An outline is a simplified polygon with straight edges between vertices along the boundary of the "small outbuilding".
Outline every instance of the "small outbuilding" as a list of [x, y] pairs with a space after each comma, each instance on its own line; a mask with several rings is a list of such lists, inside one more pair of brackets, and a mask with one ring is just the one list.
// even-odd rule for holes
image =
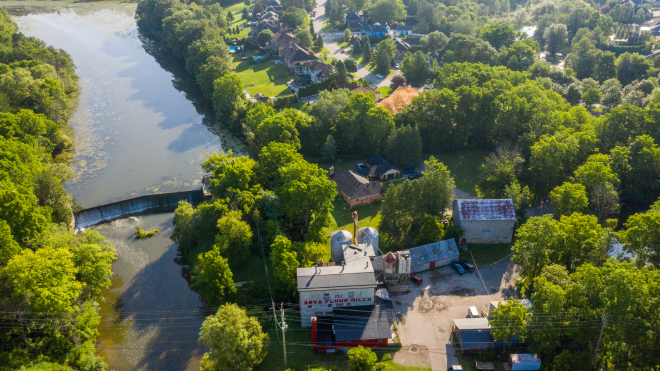
[[473, 199], [469, 200], [464, 199], [453, 201], [453, 216], [454, 224], [462, 229], [464, 233], [461, 242], [464, 243], [482, 243], [486, 244], [505, 243], [510, 243], [512, 238], [516, 216], [512, 199], [495, 199], [491, 200]]
[[511, 370], [541, 370], [541, 361], [536, 355], [528, 354], [510, 354], [508, 362], [509, 366]]
[[454, 319], [454, 332], [460, 348], [463, 354], [475, 354], [495, 348], [501, 347], [503, 343], [495, 341], [491, 334], [491, 328], [488, 319], [481, 317], [478, 318]]

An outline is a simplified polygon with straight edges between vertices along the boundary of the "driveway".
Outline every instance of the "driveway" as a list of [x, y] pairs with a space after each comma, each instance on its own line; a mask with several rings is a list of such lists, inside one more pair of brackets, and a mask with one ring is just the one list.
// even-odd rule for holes
[[398, 326], [403, 347], [394, 357], [395, 362], [402, 364], [431, 366], [432, 370], [444, 371], [452, 364], [458, 364], [450, 338], [454, 319], [467, 318], [468, 307], [475, 306], [480, 312], [489, 310], [490, 301], [506, 300], [515, 295], [514, 282], [521, 270], [507, 258], [491, 266], [479, 267], [482, 280], [477, 272], [459, 275], [449, 266], [417, 274], [425, 281], [421, 286], [412, 285], [412, 291], [407, 294], [390, 294], [394, 302], [394, 311], [402, 313], [403, 319]]

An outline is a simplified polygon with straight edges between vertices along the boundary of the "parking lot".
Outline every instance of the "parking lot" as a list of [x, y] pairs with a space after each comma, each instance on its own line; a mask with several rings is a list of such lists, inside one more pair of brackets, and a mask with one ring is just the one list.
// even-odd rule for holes
[[419, 286], [412, 284], [410, 294], [392, 294], [395, 313], [401, 312], [402, 317], [398, 326], [403, 348], [394, 357], [395, 363], [430, 367], [434, 370], [447, 370], [449, 364], [459, 363], [454, 356], [454, 348], [450, 341], [453, 319], [466, 318], [469, 307], [476, 306], [479, 312], [488, 311], [490, 301], [506, 300], [515, 295], [514, 280], [519, 276], [520, 268], [510, 262], [510, 256], [490, 266], [479, 267], [483, 283], [477, 272], [460, 275], [449, 266], [417, 274], [423, 279], [423, 284]]

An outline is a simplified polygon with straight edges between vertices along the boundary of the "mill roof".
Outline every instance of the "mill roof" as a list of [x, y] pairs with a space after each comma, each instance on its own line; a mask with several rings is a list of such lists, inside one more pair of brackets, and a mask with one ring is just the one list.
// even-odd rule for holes
[[351, 199], [358, 199], [378, 195], [383, 193], [382, 187], [379, 181], [370, 181], [361, 175], [351, 171], [346, 171], [348, 172], [337, 173], [330, 176], [330, 179], [336, 183], [339, 190]]
[[502, 199], [486, 200], [477, 199], [473, 200], [456, 200], [460, 220], [482, 221], [489, 220], [516, 220], [514, 205], [511, 199]]
[[372, 305], [374, 306], [345, 307], [333, 308], [333, 312], [335, 333], [335, 338], [336, 342], [381, 339], [386, 339], [391, 337], [391, 327], [393, 320], [393, 314], [391, 309], [387, 309], [384, 305]]
[[411, 264], [413, 267], [431, 262], [455, 257], [459, 255], [458, 249], [454, 239], [449, 239], [447, 240], [441, 241], [408, 249], [411, 257]]
[[298, 291], [310, 291], [327, 289], [331, 289], [335, 290], [344, 288], [367, 287], [376, 287], [376, 283], [373, 266], [369, 259], [365, 259], [362, 263], [349, 264], [337, 266], [297, 268], [297, 285]]

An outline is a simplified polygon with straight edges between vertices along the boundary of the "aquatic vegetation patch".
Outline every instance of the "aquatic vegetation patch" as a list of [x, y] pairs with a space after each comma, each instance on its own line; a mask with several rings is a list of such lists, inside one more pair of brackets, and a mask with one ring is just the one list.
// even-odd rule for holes
[[142, 239], [149, 238], [159, 233], [159, 230], [155, 228], [150, 230], [146, 232], [138, 225], [139, 226], [135, 226], [136, 231], [135, 238], [138, 239]]

